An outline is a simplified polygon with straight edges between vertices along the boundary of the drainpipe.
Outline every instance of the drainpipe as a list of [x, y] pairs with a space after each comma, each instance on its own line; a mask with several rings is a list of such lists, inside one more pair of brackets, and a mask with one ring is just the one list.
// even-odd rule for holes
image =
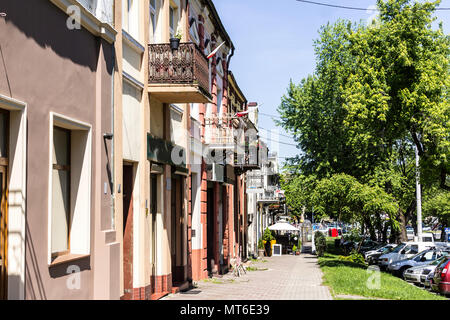
[[229, 71], [229, 69], [230, 61], [234, 54], [235, 49], [233, 46], [232, 49], [231, 55], [228, 56], [227, 61], [227, 71]]

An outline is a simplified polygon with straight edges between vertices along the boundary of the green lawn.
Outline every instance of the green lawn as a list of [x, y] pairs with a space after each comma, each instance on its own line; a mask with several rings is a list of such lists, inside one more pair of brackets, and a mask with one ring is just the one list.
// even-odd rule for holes
[[333, 295], [350, 295], [361, 296], [369, 298], [376, 298], [400, 300], [446, 300], [444, 297], [433, 294], [406, 282], [385, 272], [380, 273], [379, 289], [370, 288], [367, 284], [369, 277], [374, 276], [374, 272], [368, 272], [366, 266], [361, 265], [347, 261], [342, 261], [338, 259], [340, 252], [334, 248], [334, 243], [329, 242], [327, 252], [324, 256], [319, 258], [319, 264], [324, 274], [324, 285], [330, 287]]

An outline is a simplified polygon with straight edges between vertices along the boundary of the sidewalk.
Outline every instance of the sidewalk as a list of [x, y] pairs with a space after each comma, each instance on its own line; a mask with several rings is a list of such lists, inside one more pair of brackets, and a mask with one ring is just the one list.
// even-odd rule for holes
[[321, 285], [322, 273], [318, 265], [316, 256], [305, 253], [298, 256], [288, 255], [273, 257], [265, 257], [264, 260], [252, 264], [251, 266], [260, 269], [255, 271], [247, 271], [247, 274], [240, 277], [234, 277], [231, 272], [221, 278], [217, 277], [199, 282], [196, 288], [186, 292], [167, 296], [160, 300], [331, 300], [332, 298], [328, 288]]

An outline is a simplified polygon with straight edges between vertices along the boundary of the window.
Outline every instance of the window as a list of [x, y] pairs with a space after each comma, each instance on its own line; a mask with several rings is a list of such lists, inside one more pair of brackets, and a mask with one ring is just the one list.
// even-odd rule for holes
[[66, 255], [88, 255], [90, 251], [90, 234], [91, 186], [91, 129], [90, 125], [82, 123], [51, 113], [51, 120], [49, 178], [48, 207], [49, 239], [48, 243], [49, 257], [49, 264], [64, 261]]
[[176, 26], [175, 21], [175, 15], [176, 9], [175, 9], [171, 6], [170, 5], [169, 12], [169, 23], [170, 37], [173, 38], [175, 34], [175, 30]]
[[221, 77], [224, 77], [224, 72], [223, 68], [222, 57], [220, 56], [218, 56], [216, 62], [216, 69], [218, 73]]
[[70, 148], [71, 142], [69, 130], [57, 127], [53, 127], [53, 161], [52, 188], [53, 192], [52, 199], [52, 242], [51, 246], [52, 254], [52, 258], [68, 253], [70, 249], [70, 241], [69, 237], [70, 223]]
[[154, 42], [156, 41], [155, 38], [157, 23], [157, 14], [156, 16], [157, 9], [157, 5], [156, 0], [150, 0], [150, 20], [151, 28], [150, 33], [151, 37], [150, 42]]
[[412, 254], [416, 254], [420, 251], [418, 251], [418, 246], [416, 245], [412, 245], [411, 248], [410, 252], [408, 253]]
[[127, 32], [133, 37], [137, 40], [139, 40], [139, 0], [127, 0], [123, 2], [123, 18], [122, 16], [123, 24], [123, 29]]
[[222, 115], [222, 97], [223, 99], [222, 89], [218, 87], [217, 90], [217, 108], [218, 116], [221, 117]]
[[9, 111], [1, 109], [0, 110], [0, 158], [7, 158], [8, 156], [8, 135], [9, 127], [8, 129], [9, 117]]
[[197, 23], [194, 17], [190, 18], [190, 23], [191, 21], [189, 32], [191, 40], [197, 44], [198, 46], [200, 43], [200, 39], [198, 33], [197, 27]]

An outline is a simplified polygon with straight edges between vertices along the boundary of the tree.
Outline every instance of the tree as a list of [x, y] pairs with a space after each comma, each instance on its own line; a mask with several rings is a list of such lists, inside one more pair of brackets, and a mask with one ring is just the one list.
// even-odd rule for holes
[[[390, 218], [393, 226], [400, 222], [401, 232], [397, 235], [393, 227], [392, 236], [406, 240], [406, 224], [415, 221], [414, 148], [418, 148], [421, 159], [422, 184], [425, 189], [437, 183], [444, 190], [450, 190], [450, 141], [449, 66], [450, 38], [443, 33], [441, 24], [437, 30], [432, 29], [433, 14], [440, 1], [420, 3], [409, 0], [378, 0], [379, 19], [371, 26], [357, 25], [342, 21], [322, 27], [319, 40], [315, 42], [317, 65], [314, 74], [303, 79], [298, 86], [291, 82], [279, 108], [281, 119], [279, 124], [292, 133], [302, 152], [296, 159], [292, 159], [290, 165], [291, 171], [316, 181], [317, 186], [322, 179], [329, 179], [336, 174], [345, 174], [353, 177], [362, 186], [360, 191], [370, 198], [375, 187], [382, 190], [397, 204], [398, 212]], [[375, 215], [370, 215], [374, 220], [366, 225], [380, 224]], [[295, 162], [298, 167], [293, 170]]]
[[433, 14], [440, 1], [420, 3], [409, 0], [377, 0], [380, 12], [379, 23], [367, 28], [359, 28], [351, 32], [348, 36], [352, 56], [357, 57], [357, 62], [348, 79], [343, 90], [345, 99], [344, 108], [348, 112], [343, 124], [348, 128], [353, 143], [361, 145], [368, 149], [378, 148], [387, 149], [399, 140], [410, 139], [418, 149], [421, 160], [421, 167], [426, 176], [439, 179], [441, 188], [450, 190], [450, 186], [446, 183], [447, 175], [450, 171], [450, 143], [449, 134], [450, 114], [449, 93], [450, 75], [449, 70], [450, 38], [443, 33], [442, 23], [436, 31], [432, 29]]
[[[348, 112], [344, 108], [343, 87], [351, 71], [354, 67], [355, 59], [351, 56], [350, 43], [347, 36], [355, 26], [345, 21], [339, 21], [335, 24], [329, 24], [321, 28], [320, 37], [315, 43], [315, 51], [317, 63], [315, 73], [302, 80], [300, 84], [296, 85], [291, 81], [286, 94], [282, 98], [281, 104], [278, 110], [281, 115], [280, 125], [292, 133], [295, 140], [303, 152], [296, 160], [301, 173], [305, 175], [314, 175], [320, 179], [326, 177], [335, 172], [341, 172], [358, 176], [366, 175], [371, 165], [378, 157], [374, 157], [363, 152], [350, 140], [349, 131], [343, 124]], [[358, 158], [364, 155], [364, 161]]]
[[385, 192], [382, 188], [359, 183], [354, 177], [344, 174], [336, 174], [328, 178], [320, 180], [317, 184], [312, 197], [313, 199], [315, 210], [323, 215], [327, 215], [331, 218], [350, 223], [359, 222], [363, 229], [360, 231], [364, 234], [364, 228], [369, 231], [370, 236], [373, 240], [377, 239], [376, 229], [381, 230], [387, 220], [392, 230], [398, 230], [398, 224], [396, 220], [396, 215], [398, 211], [398, 205], [393, 197]]
[[315, 186], [316, 180], [314, 176], [295, 175], [287, 174], [283, 174], [281, 177], [281, 186], [285, 193], [286, 200], [286, 204], [289, 208], [290, 214], [296, 217], [300, 217], [302, 213], [304, 208], [312, 208], [311, 195]]
[[450, 226], [450, 193], [446, 191], [438, 190], [438, 188], [434, 187], [425, 195], [424, 200], [423, 207], [424, 217], [433, 217], [438, 219], [438, 221], [441, 225], [441, 240], [445, 240], [442, 238], [445, 236], [444, 232], [445, 228]]

